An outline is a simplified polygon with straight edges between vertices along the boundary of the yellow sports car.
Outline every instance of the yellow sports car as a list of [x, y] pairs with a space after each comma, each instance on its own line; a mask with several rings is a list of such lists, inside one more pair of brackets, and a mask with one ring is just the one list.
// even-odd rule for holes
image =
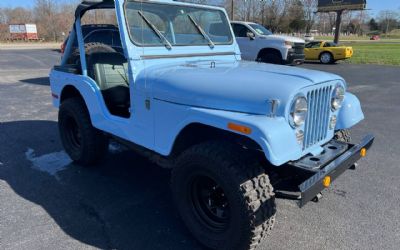
[[340, 46], [332, 42], [318, 41], [313, 41], [306, 44], [304, 52], [305, 54], [305, 60], [319, 60], [321, 63], [326, 64], [334, 63], [338, 60], [342, 60], [347, 59], [352, 57], [353, 51], [352, 47]]

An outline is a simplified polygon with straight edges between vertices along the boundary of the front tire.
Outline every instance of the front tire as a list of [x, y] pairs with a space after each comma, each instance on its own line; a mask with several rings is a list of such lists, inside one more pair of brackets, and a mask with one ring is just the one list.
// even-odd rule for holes
[[210, 142], [193, 146], [178, 157], [176, 166], [172, 171], [172, 178], [171, 185], [175, 202], [183, 220], [196, 239], [204, 245], [213, 249], [254, 249], [273, 227], [276, 209], [273, 190], [268, 177], [263, 168], [258, 163], [246, 156], [247, 152], [233, 145], [216, 142]]
[[107, 137], [100, 131], [92, 126], [88, 111], [83, 100], [79, 98], [70, 98], [61, 103], [58, 119], [58, 124], [61, 140], [65, 150], [72, 160], [77, 163], [84, 166], [92, 165], [98, 163], [105, 155], [108, 149], [109, 142]]
[[258, 61], [266, 63], [275, 64], [283, 64], [283, 61], [281, 55], [277, 53], [269, 52], [268, 53], [264, 53], [258, 60]]

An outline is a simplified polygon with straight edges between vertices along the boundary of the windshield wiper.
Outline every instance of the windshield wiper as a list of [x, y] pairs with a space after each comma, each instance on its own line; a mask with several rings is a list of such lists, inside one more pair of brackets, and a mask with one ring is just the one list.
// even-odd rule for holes
[[141, 17], [146, 23], [154, 32], [160, 39], [163, 43], [167, 49], [172, 49], [172, 45], [171, 44], [167, 39], [161, 32], [161, 31], [157, 29], [155, 25], [150, 22], [151, 21], [147, 19], [141, 11], [138, 11], [138, 12]]
[[189, 13], [188, 15], [187, 15], [190, 20], [197, 29], [202, 36], [208, 41], [208, 44], [211, 49], [215, 47], [215, 45], [211, 39], [209, 37], [204, 31], [201, 26], [197, 24], [197, 23]]

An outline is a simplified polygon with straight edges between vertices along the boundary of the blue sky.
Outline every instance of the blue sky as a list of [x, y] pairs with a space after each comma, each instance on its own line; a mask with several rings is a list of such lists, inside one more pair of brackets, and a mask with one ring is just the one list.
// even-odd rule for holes
[[[375, 15], [379, 13], [379, 11], [384, 10], [396, 10], [400, 12], [400, 1], [398, 0], [367, 0], [367, 8], [372, 10], [370, 12], [371, 15]], [[35, 1], [33, 0], [0, 0], [0, 7], [15, 7], [19, 6], [24, 7], [32, 7]], [[63, 0], [66, 1], [68, 0]]]

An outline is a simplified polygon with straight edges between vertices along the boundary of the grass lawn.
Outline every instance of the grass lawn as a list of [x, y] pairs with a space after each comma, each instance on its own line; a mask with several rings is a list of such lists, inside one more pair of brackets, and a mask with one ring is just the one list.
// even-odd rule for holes
[[354, 43], [347, 43], [346, 45], [352, 46], [354, 51], [354, 56], [347, 62], [358, 64], [370, 64], [393, 65], [400, 65], [400, 43], [370, 43], [356, 42]]
[[[367, 36], [342, 36], [344, 35], [340, 36], [340, 40], [343, 41], [360, 40], [368, 40], [371, 38]], [[321, 40], [332, 41], [334, 40], [334, 36], [314, 36], [314, 39], [317, 40]]]

